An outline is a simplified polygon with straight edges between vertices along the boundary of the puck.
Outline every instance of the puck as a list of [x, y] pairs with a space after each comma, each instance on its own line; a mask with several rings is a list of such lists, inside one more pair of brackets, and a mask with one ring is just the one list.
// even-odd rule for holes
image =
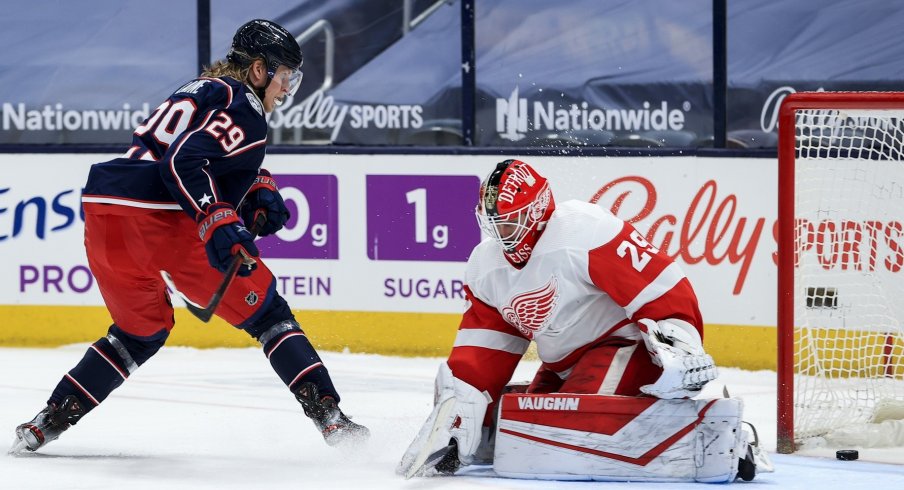
[[838, 460], [849, 461], [857, 460], [859, 456], [858, 450], [837, 450], [836, 453], [836, 457]]

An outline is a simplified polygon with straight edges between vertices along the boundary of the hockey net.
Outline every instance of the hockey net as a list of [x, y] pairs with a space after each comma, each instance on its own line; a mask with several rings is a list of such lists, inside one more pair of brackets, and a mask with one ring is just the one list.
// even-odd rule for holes
[[788, 452], [814, 441], [863, 446], [904, 445], [904, 389], [904, 160], [904, 93], [822, 93], [794, 93], [784, 100], [780, 113], [779, 171], [778, 290], [778, 451]]

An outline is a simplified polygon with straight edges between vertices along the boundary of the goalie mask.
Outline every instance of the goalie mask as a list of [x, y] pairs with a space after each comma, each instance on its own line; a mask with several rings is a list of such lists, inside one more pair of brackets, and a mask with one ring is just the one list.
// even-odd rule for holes
[[529, 165], [518, 160], [507, 160], [500, 163], [484, 180], [481, 185], [478, 205], [475, 211], [479, 224], [484, 233], [493, 238], [501, 245], [505, 256], [514, 266], [520, 266], [526, 263], [545, 226], [555, 207], [553, 196], [546, 179], [540, 175]]
[[[294, 37], [285, 29], [276, 23], [267, 20], [257, 19], [248, 22], [240, 27], [234, 36], [231, 48], [227, 55], [227, 60], [242, 67], [248, 67], [256, 58], [261, 58], [265, 61], [268, 77], [268, 83], [262, 89], [257, 89], [259, 97], [263, 100], [263, 92], [275, 76], [280, 65], [285, 66], [291, 70], [284, 81], [288, 83], [288, 96], [293, 96], [300, 85], [303, 73], [299, 70], [303, 63], [303, 58], [300, 47]], [[277, 105], [281, 105], [285, 99], [277, 99]]]

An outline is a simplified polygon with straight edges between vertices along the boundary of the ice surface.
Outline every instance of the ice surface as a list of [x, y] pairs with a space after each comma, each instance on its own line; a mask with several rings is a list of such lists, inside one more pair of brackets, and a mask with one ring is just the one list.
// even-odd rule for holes
[[[332, 353], [322, 355], [342, 396], [342, 410], [372, 430], [372, 440], [362, 449], [348, 454], [327, 446], [272, 370], [261, 351], [254, 349], [213, 349], [165, 348], [95, 410], [56, 441], [36, 452], [17, 457], [0, 455], [0, 489], [208, 489], [229, 490], [258, 488], [455, 489], [500, 488], [523, 489], [665, 489], [676, 485], [648, 483], [547, 482], [494, 478], [490, 469], [473, 469], [472, 476], [405, 480], [394, 473], [395, 465], [431, 409], [434, 374], [441, 359], [413, 359]], [[904, 489], [904, 449], [862, 449], [860, 461], [846, 462], [824, 457], [772, 455], [777, 473], [760, 476], [752, 483], [737, 486], [764, 485], [784, 489], [855, 490]], [[0, 349], [0, 430], [7, 434], [4, 451], [12, 441], [14, 427], [36, 415], [60, 377], [82, 357], [86, 344], [55, 349]], [[720, 378], [707, 386], [704, 396], [720, 396], [725, 384], [732, 395], [745, 400], [746, 418], [757, 426], [764, 444], [771, 454], [775, 447], [775, 373], [722, 369]], [[519, 367], [515, 380], [529, 380], [537, 364], [528, 362]], [[681, 484], [680, 489], [714, 488], [705, 484]], [[863, 459], [893, 461], [899, 464], [872, 463]]]

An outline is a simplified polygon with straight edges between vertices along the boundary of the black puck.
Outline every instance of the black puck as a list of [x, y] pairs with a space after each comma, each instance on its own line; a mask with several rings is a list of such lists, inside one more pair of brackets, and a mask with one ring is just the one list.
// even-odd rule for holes
[[859, 454], [857, 450], [837, 450], [836, 453], [836, 457], [838, 460], [849, 461], [857, 460], [859, 458]]

